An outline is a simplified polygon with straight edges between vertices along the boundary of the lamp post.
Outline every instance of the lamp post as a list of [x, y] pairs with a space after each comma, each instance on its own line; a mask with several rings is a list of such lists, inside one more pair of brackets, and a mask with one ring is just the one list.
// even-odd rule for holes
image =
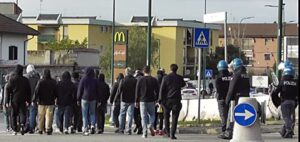
[[278, 27], [277, 44], [278, 48], [276, 67], [276, 74], [280, 80], [280, 73], [278, 69], [278, 66], [281, 61], [281, 57], [282, 43], [283, 32], [282, 30], [283, 28], [282, 29], [283, 11], [284, 10], [283, 7], [285, 4], [284, 5], [283, 0], [278, 0], [278, 4], [277, 6], [275, 5], [264, 5], [267, 7], [278, 7]]
[[114, 41], [115, 27], [115, 0], [113, 0], [113, 15], [112, 30], [112, 52], [111, 57], [112, 55], [111, 60], [111, 83], [113, 86], [114, 80]]
[[147, 30], [148, 28], [147, 33], [147, 58], [146, 65], [150, 67], [152, 66], [150, 66], [151, 62], [151, 36], [152, 30], [151, 23], [152, 17], [151, 19], [151, 14], [152, 0], [147, 1], [149, 2], [148, 5], [148, 26]]
[[241, 49], [243, 45], [243, 41], [240, 41], [243, 40], [243, 36], [242, 39], [240, 37], [240, 26], [243, 21], [248, 19], [255, 18], [252, 16], [250, 17], [245, 17], [240, 20], [238, 27], [238, 45], [240, 46], [239, 49], [239, 55], [241, 58]]

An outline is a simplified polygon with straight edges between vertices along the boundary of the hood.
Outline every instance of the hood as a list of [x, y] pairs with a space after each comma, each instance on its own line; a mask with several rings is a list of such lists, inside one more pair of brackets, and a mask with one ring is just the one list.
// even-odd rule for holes
[[22, 75], [23, 73], [23, 66], [22, 66], [18, 64], [16, 67], [14, 72], [18, 75]]
[[28, 66], [27, 64], [26, 72], [27, 74], [33, 71], [35, 71], [35, 69], [34, 65], [30, 64]]
[[69, 72], [67, 71], [65, 71], [62, 75], [62, 81], [70, 81], [71, 80], [71, 76]]
[[94, 79], [95, 74], [94, 69], [92, 67], [88, 67], [86, 68], [85, 69], [85, 75], [88, 77], [93, 77]]
[[97, 79], [101, 82], [105, 82], [105, 78], [104, 74], [101, 73], [99, 76], [99, 79]]
[[46, 79], [51, 79], [51, 74], [49, 69], [45, 69], [43, 73], [43, 78]]

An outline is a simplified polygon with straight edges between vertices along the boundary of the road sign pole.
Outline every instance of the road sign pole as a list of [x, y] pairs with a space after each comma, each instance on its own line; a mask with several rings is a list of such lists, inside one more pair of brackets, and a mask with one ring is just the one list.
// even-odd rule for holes
[[224, 54], [224, 59], [227, 63], [228, 62], [227, 59], [227, 12], [225, 12], [224, 28], [224, 50], [225, 50], [224, 52], [225, 56]]
[[112, 52], [111, 57], [112, 55], [111, 60], [111, 83], [113, 86], [114, 80], [114, 41], [115, 27], [115, 0], [113, 0], [113, 16], [112, 31]]
[[150, 66], [151, 62], [151, 37], [152, 29], [151, 24], [152, 18], [151, 14], [152, 0], [149, 0], [148, 9], [148, 24], [147, 39], [147, 60], [146, 65], [150, 67], [152, 66]]
[[199, 71], [198, 76], [198, 98], [199, 96], [198, 101], [198, 124], [200, 124], [200, 114], [201, 104], [200, 106], [201, 100], [201, 57], [202, 51], [201, 53], [202, 49], [200, 47], [198, 50], [198, 73]]

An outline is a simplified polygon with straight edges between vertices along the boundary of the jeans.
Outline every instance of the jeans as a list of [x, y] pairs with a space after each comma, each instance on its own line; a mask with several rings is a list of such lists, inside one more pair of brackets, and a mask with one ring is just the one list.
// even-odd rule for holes
[[142, 122], [143, 131], [143, 135], [146, 136], [147, 136], [147, 127], [149, 121], [150, 124], [149, 128], [154, 128], [155, 114], [155, 102], [140, 102], [140, 110]]
[[221, 125], [222, 129], [221, 127], [222, 132], [225, 132], [227, 127], [225, 126], [227, 125], [228, 111], [229, 109], [225, 102], [225, 100], [217, 100], [218, 102], [218, 107], [219, 113], [221, 120]]
[[61, 125], [63, 120], [63, 116], [60, 116], [59, 113], [58, 108], [59, 107], [55, 106], [54, 111], [54, 124], [56, 124], [56, 128], [59, 129], [60, 132], [64, 131], [63, 130], [63, 126]]
[[127, 111], [128, 120], [129, 118], [128, 123], [128, 131], [131, 131], [132, 125], [133, 116], [134, 112], [134, 103], [129, 103], [121, 102], [121, 106], [119, 118], [119, 129], [120, 131], [124, 131], [125, 130], [126, 114]]
[[[168, 101], [164, 104], [163, 105], [164, 108], [165, 130], [167, 134], [171, 134], [171, 136], [175, 136], [175, 134], [177, 127], [178, 119], [180, 111], [182, 107], [182, 106], [181, 102], [169, 101]], [[170, 130], [170, 113], [172, 110], [172, 122], [171, 133]]]
[[116, 128], [119, 128], [119, 119], [118, 119], [120, 112], [120, 103], [115, 104], [115, 102], [113, 106], [112, 116], [112, 120]]
[[287, 130], [288, 131], [293, 131], [292, 127], [293, 125], [293, 123], [292, 114], [295, 108], [295, 101], [293, 100], [286, 100], [281, 103], [281, 107], [282, 117], [284, 121], [284, 124], [283, 129]]
[[[54, 105], [38, 105], [38, 123], [39, 131], [44, 131], [45, 128], [43, 127], [46, 127], [46, 132], [52, 132], [53, 117], [54, 113]], [[45, 122], [46, 120], [46, 124]]]
[[58, 118], [63, 118], [63, 121], [58, 121], [60, 128], [60, 130], [65, 129], [63, 130], [68, 130], [68, 129], [70, 125], [71, 115], [72, 107], [70, 106], [58, 106]]
[[88, 124], [90, 123], [93, 128], [95, 127], [96, 117], [96, 100], [90, 101], [85, 100], [81, 100], [82, 115], [83, 125], [84, 131], [87, 131], [88, 129]]
[[26, 122], [26, 116], [27, 110], [25, 102], [24, 103], [20, 103], [12, 102], [11, 119], [11, 126], [13, 131], [19, 131], [17, 130], [18, 126], [18, 117], [19, 119], [19, 126], [25, 126]]
[[6, 126], [6, 129], [10, 129], [11, 127], [11, 108], [9, 107], [5, 107], [3, 106], [4, 117], [4, 121]]
[[37, 113], [38, 109], [37, 111], [37, 106], [35, 103], [34, 105], [30, 105], [28, 109], [29, 111], [29, 116], [28, 114], [29, 120], [29, 130], [34, 132], [37, 124]]

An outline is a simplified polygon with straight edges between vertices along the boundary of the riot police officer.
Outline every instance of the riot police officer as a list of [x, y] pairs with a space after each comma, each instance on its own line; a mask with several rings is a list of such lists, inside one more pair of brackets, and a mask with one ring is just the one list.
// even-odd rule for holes
[[295, 72], [292, 66], [285, 66], [284, 70], [283, 71], [283, 76], [279, 84], [275, 90], [272, 94], [272, 97], [277, 96], [277, 98], [279, 93], [280, 93], [281, 107], [282, 116], [284, 121], [284, 125], [280, 133], [283, 138], [292, 138], [294, 133], [293, 134], [292, 124], [293, 126], [292, 114], [296, 107], [298, 91], [298, 80], [294, 78]]
[[225, 101], [228, 90], [230, 79], [231, 81], [231, 76], [228, 70], [228, 65], [226, 61], [224, 60], [222, 60], [218, 62], [217, 67], [219, 74], [215, 82], [217, 93], [217, 98], [219, 114], [221, 119], [221, 128], [222, 132], [218, 137], [222, 139], [223, 139], [227, 138], [225, 136], [226, 126], [228, 114], [228, 105], [226, 105]]
[[[241, 97], [249, 97], [250, 91], [250, 79], [246, 71], [246, 69], [243, 65], [243, 61], [239, 58], [235, 58], [232, 63], [233, 73], [232, 79], [229, 84], [229, 88], [226, 97], [226, 105], [228, 105], [229, 106], [231, 101], [233, 101], [235, 102], [235, 106], [238, 102], [238, 99]], [[233, 130], [233, 122], [231, 122], [225, 134], [227, 140], [232, 138]]]

